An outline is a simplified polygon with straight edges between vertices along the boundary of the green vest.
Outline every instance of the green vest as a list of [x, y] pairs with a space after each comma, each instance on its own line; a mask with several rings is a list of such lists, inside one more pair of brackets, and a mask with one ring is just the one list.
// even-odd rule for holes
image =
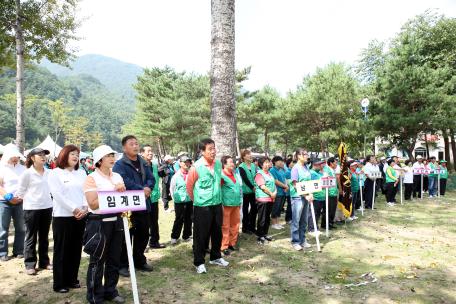
[[[257, 187], [254, 178], [256, 174], [256, 169], [255, 164], [251, 163], [250, 164], [251, 169], [249, 171], [248, 169], [245, 162], [242, 162], [239, 168], [243, 168], [246, 174], [248, 179], [256, 189]], [[253, 190], [244, 183], [243, 182], [242, 187], [243, 194], [250, 194], [254, 193]]]
[[157, 203], [160, 197], [159, 181], [158, 170], [157, 164], [152, 163], [153, 174], [155, 178], [155, 182], [156, 182], [153, 190], [152, 191], [151, 196], [150, 194], [151, 203]]
[[224, 182], [221, 190], [222, 196], [222, 202], [223, 206], [237, 207], [241, 205], [242, 201], [241, 193], [240, 178], [236, 175], [238, 174], [234, 173], [234, 178], [235, 176], [236, 183], [233, 182], [229, 177], [222, 173], [222, 175], [221, 176]]
[[440, 170], [445, 170], [445, 173], [440, 175], [440, 179], [447, 179], [448, 177], [448, 172], [447, 168], [442, 167], [444, 166], [439, 166]]
[[176, 181], [176, 188], [174, 194], [174, 203], [184, 203], [192, 201], [188, 194], [186, 188], [186, 182], [181, 175], [179, 170], [175, 177]]
[[[337, 179], [336, 182], [336, 187], [332, 187], [328, 189], [328, 195], [329, 197], [333, 197], [337, 196], [338, 192], [338, 188]], [[328, 167], [330, 166], [325, 166], [324, 169], [324, 171], [330, 175], [330, 177], [335, 177], [335, 176], [332, 172], [332, 170]]]
[[359, 175], [355, 172], [354, 172], [349, 169], [349, 172], [351, 175], [350, 181], [351, 185], [351, 189], [352, 193], [355, 193], [359, 191], [360, 189]]
[[194, 206], [204, 207], [217, 205], [221, 203], [221, 164], [219, 160], [214, 160], [214, 171], [213, 175], [209, 170], [203, 163], [202, 159], [195, 162], [194, 166], [197, 171], [199, 177], [196, 181], [194, 185]]
[[396, 177], [396, 172], [394, 168], [390, 166], [389, 165], [386, 171], [386, 183], [397, 182], [391, 178], [388, 173], [389, 170], [393, 176]]
[[[314, 199], [321, 200], [326, 200], [326, 191], [322, 189], [321, 191], [315, 192], [313, 193]], [[313, 169], [311, 169], [310, 172], [316, 175], [320, 178], [323, 177], [323, 173], [320, 171], [318, 171], [318, 172]]]
[[[259, 170], [257, 174], [261, 174], [263, 177], [265, 181], [265, 186], [273, 193], [275, 190], [275, 180], [271, 175], [267, 176], [264, 172], [263, 170], [259, 169]], [[255, 196], [256, 198], [260, 198], [265, 197], [269, 198], [271, 196], [267, 194], [258, 186], [256, 187]]]
[[[432, 162], [429, 164], [431, 169], [433, 170], [434, 169], [438, 168], [437, 164], [433, 164]], [[430, 177], [436, 177], [438, 176], [434, 174], [432, 170], [432, 172], [432, 173], [427, 176]]]
[[[305, 171], [299, 164], [300, 163], [296, 163], [294, 167], [292, 168], [296, 167], [298, 171], [298, 174], [299, 178], [298, 183], [300, 182], [309, 181], [311, 180], [311, 176], [309, 170]], [[290, 179], [288, 183], [289, 185], [290, 193], [290, 197], [300, 197], [300, 195], [298, 195], [296, 190], [294, 186], [293, 185], [292, 179]]]

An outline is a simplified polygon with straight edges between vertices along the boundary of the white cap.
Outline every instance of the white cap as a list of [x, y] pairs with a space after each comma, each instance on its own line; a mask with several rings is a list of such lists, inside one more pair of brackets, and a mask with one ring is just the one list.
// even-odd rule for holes
[[386, 158], [385, 157], [381, 157], [380, 161], [381, 160], [385, 160]]
[[415, 158], [417, 159], [421, 159], [424, 158], [420, 155], [419, 155]]
[[3, 165], [7, 164], [11, 157], [19, 157], [22, 161], [26, 161], [26, 159], [19, 151], [16, 145], [10, 143], [10, 144], [5, 145], [3, 151], [3, 156], [1, 161], [0, 164]]
[[170, 159], [174, 159], [169, 155], [167, 155], [164, 157], [164, 161], [166, 161]]
[[114, 154], [116, 160], [117, 160], [118, 154], [117, 152], [113, 150], [110, 146], [106, 145], [104, 145], [97, 148], [93, 151], [93, 157], [95, 165], [98, 161], [99, 161], [105, 156], [109, 154]]

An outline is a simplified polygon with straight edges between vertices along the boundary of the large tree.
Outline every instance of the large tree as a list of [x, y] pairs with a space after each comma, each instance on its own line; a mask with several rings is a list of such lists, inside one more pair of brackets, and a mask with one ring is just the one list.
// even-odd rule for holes
[[234, 157], [236, 154], [236, 118], [235, 95], [235, 0], [211, 0], [211, 72], [210, 76], [211, 98], [211, 137], [215, 141], [217, 152], [217, 158], [221, 158], [224, 155], [229, 155]]
[[80, 27], [83, 19], [76, 19], [79, 0], [30, 0], [26, 1], [16, 0], [14, 1], [1, 1], [0, 20], [0, 40], [1, 62], [12, 68], [17, 68], [16, 78], [17, 82], [16, 90], [17, 96], [17, 110], [16, 143], [20, 151], [24, 152], [25, 138], [25, 119], [24, 82], [24, 66], [35, 60], [39, 62], [44, 57], [53, 62], [69, 67], [69, 61], [75, 58], [74, 53], [78, 48], [68, 46], [70, 41], [81, 39], [74, 35], [76, 30]]

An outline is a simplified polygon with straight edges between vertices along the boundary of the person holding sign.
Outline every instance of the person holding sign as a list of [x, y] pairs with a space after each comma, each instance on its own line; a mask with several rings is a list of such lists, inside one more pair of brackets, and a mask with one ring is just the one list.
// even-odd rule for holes
[[357, 219], [357, 217], [355, 218], [354, 210], [362, 208], [362, 204], [360, 199], [359, 202], [360, 202], [359, 206], [355, 205], [357, 204], [360, 193], [360, 183], [359, 178], [360, 178], [356, 170], [358, 163], [354, 161], [350, 163], [350, 167], [348, 171], [351, 186], [352, 200], [352, 213], [350, 218], [353, 220], [353, 219]]
[[[416, 158], [417, 161], [413, 164], [413, 168], [412, 168], [414, 172], [413, 181], [413, 198], [421, 198], [422, 196], [421, 184], [422, 176], [420, 173], [415, 172], [415, 170], [421, 169], [425, 169], [423, 162], [422, 163], [423, 157], [419, 154]], [[418, 192], [418, 196], [416, 195]]]
[[[145, 159], [138, 155], [139, 151], [139, 145], [135, 136], [129, 135], [122, 138], [122, 147], [125, 153], [114, 165], [112, 171], [120, 174], [125, 184], [126, 190], [143, 190], [146, 198], [146, 204], [147, 210], [139, 211], [133, 211], [130, 217], [130, 221], [132, 226], [130, 230], [131, 240], [125, 240], [133, 243], [133, 258], [135, 268], [145, 271], [153, 271], [153, 267], [147, 264], [147, 260], [144, 254], [146, 248], [149, 240], [149, 214], [152, 208], [150, 196], [155, 186], [156, 182], [155, 178], [150, 169], [149, 164]], [[123, 243], [120, 261], [120, 267], [119, 274], [125, 277], [130, 276], [127, 250], [126, 243]]]
[[385, 182], [386, 196], [387, 206], [395, 206], [394, 200], [395, 192], [395, 188], [397, 185], [399, 180], [396, 176], [396, 172], [394, 168], [395, 163], [394, 159], [390, 159], [386, 162], [388, 163], [388, 167], [386, 171], [386, 178]]
[[180, 169], [176, 171], [171, 180], [170, 189], [170, 193], [175, 205], [175, 218], [171, 235], [171, 245], [176, 245], [183, 228], [184, 227], [181, 240], [184, 242], [191, 242], [192, 228], [193, 203], [187, 192], [186, 185], [186, 181], [189, 169], [191, 165], [191, 160], [186, 156], [184, 156], [179, 159], [179, 165]]
[[447, 161], [445, 160], [440, 160], [440, 165], [438, 169], [443, 171], [443, 174], [440, 175], [440, 194], [441, 196], [445, 196], [446, 186], [446, 184], [448, 176], [448, 171], [446, 165]]
[[[328, 214], [329, 230], [338, 229], [334, 225], [334, 220], [337, 207], [338, 204], [337, 197], [339, 189], [337, 181], [334, 187], [329, 188], [328, 193]], [[328, 176], [336, 178], [336, 172], [338, 165], [336, 160], [334, 157], [330, 157], [327, 162], [328, 165], [324, 167], [323, 171], [328, 174]], [[322, 228], [326, 229], [326, 212], [323, 212], [322, 220], [321, 224]], [[326, 208], [326, 204], [323, 209], [324, 211]]]
[[255, 201], [255, 195], [256, 187], [255, 183], [256, 167], [254, 163], [251, 155], [251, 151], [244, 149], [241, 153], [241, 163], [238, 168], [239, 169], [239, 173], [242, 179], [243, 203], [242, 207], [243, 211], [242, 226], [242, 232], [247, 234], [251, 234], [255, 232], [256, 228], [257, 208]]
[[52, 225], [53, 229], [54, 248], [53, 255], [53, 288], [55, 292], [61, 293], [65, 293], [69, 292], [69, 288], [80, 288], [78, 277], [79, 268], [81, 259], [82, 246], [86, 220], [85, 216], [88, 211], [88, 204], [84, 193], [82, 187], [87, 176], [84, 170], [79, 170], [79, 148], [73, 145], [67, 145], [61, 151], [56, 162], [58, 167], [50, 172], [48, 178], [48, 185], [53, 198], [53, 221]]
[[311, 175], [306, 163], [308, 159], [308, 155], [307, 150], [303, 148], [296, 149], [294, 156], [294, 161], [296, 162], [291, 171], [291, 178], [289, 182], [292, 210], [292, 222], [290, 226], [291, 238], [291, 244], [295, 250], [302, 250], [302, 247], [308, 248], [312, 246], [306, 242], [305, 233], [307, 228], [307, 224], [309, 208], [309, 201], [313, 201], [313, 195], [311, 194], [306, 195], [305, 197], [297, 194], [296, 184], [302, 182], [311, 180]]
[[194, 163], [189, 172], [186, 182], [186, 188], [191, 200], [194, 202], [194, 240], [193, 244], [194, 262], [198, 274], [207, 273], [205, 266], [206, 244], [209, 237], [211, 238], [210, 263], [225, 267], [230, 264], [222, 258], [220, 250], [223, 236], [222, 232], [223, 214], [221, 187], [221, 162], [215, 159], [216, 153], [215, 142], [211, 139], [202, 139], [199, 143], [199, 147], [202, 157]]
[[[318, 234], [323, 234], [319, 230], [318, 224], [322, 210], [325, 204], [326, 192], [323, 188], [321, 191], [313, 192], [314, 200], [310, 203], [314, 205], [315, 215], [315, 219], [318, 227], [314, 227], [312, 214], [310, 210], [308, 213], [308, 218], [309, 234], [315, 236]], [[329, 173], [322, 173], [322, 164], [326, 162], [318, 158], [312, 161], [312, 169], [310, 169], [311, 176], [311, 180], [318, 180], [323, 177], [327, 177]]]
[[404, 196], [405, 200], [412, 201], [411, 194], [412, 196], [413, 184], [413, 174], [412, 161], [408, 158], [405, 162], [404, 173], [404, 177], [405, 191]]
[[431, 161], [428, 166], [432, 171], [431, 172], [428, 176], [428, 181], [429, 197], [431, 198], [437, 196], [438, 184], [438, 177], [433, 171], [438, 168], [438, 164], [436, 162], [436, 157], [434, 156], [433, 155], [430, 159]]
[[[364, 173], [366, 177], [365, 184], [364, 182], [365, 188], [365, 207], [369, 209], [372, 208], [374, 198], [374, 184], [375, 178], [371, 176], [371, 171], [378, 171], [375, 165], [374, 164], [374, 156], [369, 154], [366, 158], [366, 162], [367, 162], [364, 168]], [[376, 209], [378, 208], [373, 208]]]
[[235, 164], [231, 156], [223, 156], [221, 160], [223, 170], [221, 177], [223, 213], [223, 219], [222, 230], [223, 236], [221, 250], [225, 255], [229, 255], [231, 250], [236, 251], [240, 249], [236, 245], [237, 238], [239, 233], [240, 217], [240, 207], [242, 203], [241, 190], [241, 179], [235, 171]]
[[[116, 213], [100, 215], [98, 196], [98, 191], [115, 191], [122, 192], [126, 190], [123, 180], [120, 174], [110, 171], [114, 166], [118, 153], [108, 146], [104, 145], [97, 148], [93, 151], [93, 156], [96, 169], [85, 180], [82, 190], [84, 191], [91, 213], [88, 218], [84, 239], [85, 247], [84, 251], [90, 255], [90, 260], [87, 272], [87, 293], [86, 298], [88, 302], [92, 303], [101, 304], [106, 300], [117, 303], [124, 303], [125, 299], [120, 296], [116, 288], [119, 279], [120, 259], [124, 238], [123, 225], [121, 217], [121, 213]], [[121, 202], [114, 202], [114, 204], [121, 204]]]

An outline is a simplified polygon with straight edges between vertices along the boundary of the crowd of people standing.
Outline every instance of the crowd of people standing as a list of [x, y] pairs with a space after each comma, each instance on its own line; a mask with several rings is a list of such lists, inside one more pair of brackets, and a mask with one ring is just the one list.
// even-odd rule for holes
[[[221, 255], [227, 256], [240, 249], [237, 245], [239, 233], [255, 234], [259, 242], [266, 243], [275, 241], [269, 229], [282, 230], [288, 225], [291, 233], [290, 244], [294, 250], [312, 247], [306, 237], [306, 233], [318, 238], [321, 229], [334, 229], [345, 220], [356, 220], [355, 210], [373, 209], [379, 191], [386, 196], [387, 206], [394, 206], [402, 177], [405, 188], [405, 199], [419, 198], [428, 190], [430, 197], [435, 197], [440, 180], [440, 195], [445, 195], [447, 174], [446, 161], [442, 160], [438, 164], [434, 156], [427, 162], [418, 155], [416, 163], [406, 159], [403, 167], [397, 157], [379, 158], [370, 155], [363, 159], [352, 159], [345, 155], [342, 169], [347, 170], [349, 182], [342, 185], [340, 161], [336, 158], [310, 158], [307, 149], [299, 148], [288, 158], [262, 156], [254, 160], [249, 150], [243, 150], [237, 163], [235, 157], [224, 155], [217, 161], [215, 143], [211, 138], [199, 141], [200, 158], [194, 162], [183, 152], [175, 164], [171, 156], [165, 156], [162, 163], [156, 162], [150, 145], [140, 146], [135, 136], [129, 135], [122, 139], [123, 156], [119, 158], [118, 153], [105, 144], [93, 150], [93, 159], [79, 159], [80, 149], [68, 144], [50, 165], [46, 165], [49, 151], [39, 148], [33, 149], [25, 158], [13, 144], [7, 145], [0, 163], [0, 260], [8, 261], [8, 235], [11, 218], [15, 229], [13, 256], [24, 260], [28, 275], [35, 275], [37, 268], [53, 270], [53, 290], [64, 294], [71, 288], [81, 288], [78, 276], [82, 249], [91, 256], [87, 272], [87, 302], [102, 303], [106, 300], [118, 303], [126, 302], [116, 289], [119, 275], [130, 277], [126, 242], [131, 242], [134, 267], [143, 271], [154, 271], [144, 255], [148, 247], [157, 249], [167, 247], [161, 243], [158, 223], [160, 198], [167, 213], [172, 213], [169, 202], [174, 201], [175, 217], [170, 239], [171, 246], [181, 242], [193, 242], [194, 263], [197, 273], [206, 273], [205, 256], [209, 254], [209, 263], [224, 267], [230, 265]], [[101, 214], [97, 191], [114, 191], [123, 192], [129, 190], [142, 190], [146, 198], [146, 209], [132, 212], [129, 218], [131, 239], [125, 241], [121, 213]], [[336, 178], [336, 186], [329, 189], [327, 200], [325, 190], [299, 195], [297, 183], [325, 178]], [[345, 214], [338, 209], [339, 199], [350, 188], [350, 206]], [[53, 229], [54, 251], [52, 264], [48, 255], [50, 225]], [[429, 174], [418, 174], [417, 169], [429, 169]], [[441, 170], [445, 173], [437, 177], [434, 170]], [[281, 212], [285, 212], [285, 221], [281, 223]], [[159, 185], [160, 177], [162, 181], [161, 196]], [[35, 249], [38, 242], [38, 257]]]

